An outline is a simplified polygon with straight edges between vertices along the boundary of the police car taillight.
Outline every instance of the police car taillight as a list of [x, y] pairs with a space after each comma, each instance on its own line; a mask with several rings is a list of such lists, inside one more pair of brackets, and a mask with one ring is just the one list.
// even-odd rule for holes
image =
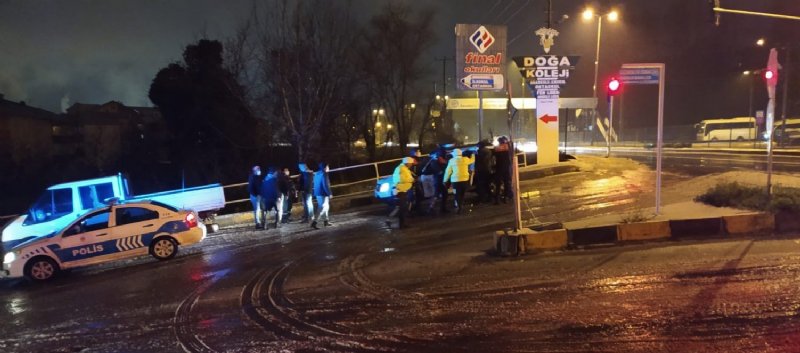
[[198, 226], [198, 224], [196, 216], [192, 213], [188, 213], [185, 217], [185, 220], [184, 220], [186, 224], [189, 228], [193, 228]]

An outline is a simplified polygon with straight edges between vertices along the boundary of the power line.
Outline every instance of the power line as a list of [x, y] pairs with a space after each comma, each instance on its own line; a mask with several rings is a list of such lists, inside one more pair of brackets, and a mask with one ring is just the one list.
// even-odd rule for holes
[[508, 18], [504, 23], [505, 24], [506, 24], [512, 19], [520, 12], [524, 9], [530, 4], [531, 0], [527, 0], [525, 4], [523, 5]]
[[486, 12], [486, 16], [490, 16], [491, 14], [494, 10], [503, 0], [499, 0], [488, 10], [490, 11]]
[[496, 17], [495, 23], [496, 22], [497, 22], [508, 9], [514, 4], [515, 0], [512, 0]]

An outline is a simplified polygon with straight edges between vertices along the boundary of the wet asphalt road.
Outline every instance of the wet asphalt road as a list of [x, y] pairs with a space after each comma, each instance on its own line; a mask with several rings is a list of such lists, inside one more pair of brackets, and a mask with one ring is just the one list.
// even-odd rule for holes
[[[485, 253], [491, 246], [490, 232], [510, 223], [510, 205], [478, 205], [468, 214], [413, 218], [413, 228], [401, 231], [386, 228], [380, 208], [336, 216], [333, 227], [314, 232], [301, 224], [291, 224], [279, 230], [255, 231], [246, 227], [223, 230], [197, 245], [182, 249], [178, 258], [164, 262], [143, 258], [71, 271], [52, 283], [39, 285], [18, 281], [0, 281], [0, 352], [612, 352], [797, 352], [800, 348], [800, 254], [800, 237], [759, 237], [648, 243], [531, 255], [515, 258], [494, 258]], [[564, 220], [619, 211], [646, 200], [652, 193], [652, 172], [622, 162], [592, 170], [523, 182], [524, 205], [539, 222]], [[665, 175], [665, 182], [687, 179], [678, 172]]]

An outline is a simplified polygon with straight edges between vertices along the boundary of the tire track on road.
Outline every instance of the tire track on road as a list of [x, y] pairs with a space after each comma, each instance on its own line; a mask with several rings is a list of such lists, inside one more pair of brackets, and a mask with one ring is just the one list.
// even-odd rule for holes
[[283, 287], [294, 263], [290, 262], [276, 268], [259, 271], [243, 289], [241, 296], [242, 309], [247, 317], [258, 326], [280, 338], [288, 339], [300, 344], [312, 342], [314, 347], [324, 346], [328, 349], [345, 352], [381, 352], [388, 351], [381, 346], [396, 344], [398, 342], [384, 340], [355, 334], [349, 328], [333, 323], [329, 323], [330, 327], [321, 325], [310, 319], [304, 314], [294, 309], [294, 303], [284, 295]]
[[229, 270], [224, 270], [213, 273], [211, 277], [199, 286], [180, 302], [176, 310], [173, 319], [173, 330], [177, 340], [184, 351], [188, 353], [216, 353], [217, 351], [209, 347], [194, 331], [194, 323], [191, 316], [191, 311], [198, 302], [201, 295], [207, 291], [212, 285], [227, 274]]

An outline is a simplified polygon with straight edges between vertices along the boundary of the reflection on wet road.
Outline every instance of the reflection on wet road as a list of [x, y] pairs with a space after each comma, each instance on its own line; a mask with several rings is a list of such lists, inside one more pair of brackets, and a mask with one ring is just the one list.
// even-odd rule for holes
[[[1, 320], [0, 350], [7, 352], [560, 352], [591, 351], [616, 352], [795, 352], [800, 343], [800, 243], [793, 237], [781, 238], [767, 237], [663, 242], [502, 258], [490, 257], [484, 252], [491, 247], [491, 232], [510, 224], [511, 205], [474, 205], [468, 214], [411, 218], [411, 230], [387, 230], [381, 210], [335, 216], [333, 227], [313, 232], [305, 224], [290, 224], [279, 230], [255, 231], [245, 227], [222, 230], [199, 245], [182, 249], [179, 257], [166, 263], [144, 258], [94, 268], [74, 270], [51, 284], [35, 285], [22, 282], [0, 282]], [[651, 199], [653, 171], [625, 162], [603, 164], [590, 171], [523, 182], [525, 211], [541, 222], [620, 212]], [[686, 176], [676, 173], [665, 176], [665, 182], [685, 180]]]

